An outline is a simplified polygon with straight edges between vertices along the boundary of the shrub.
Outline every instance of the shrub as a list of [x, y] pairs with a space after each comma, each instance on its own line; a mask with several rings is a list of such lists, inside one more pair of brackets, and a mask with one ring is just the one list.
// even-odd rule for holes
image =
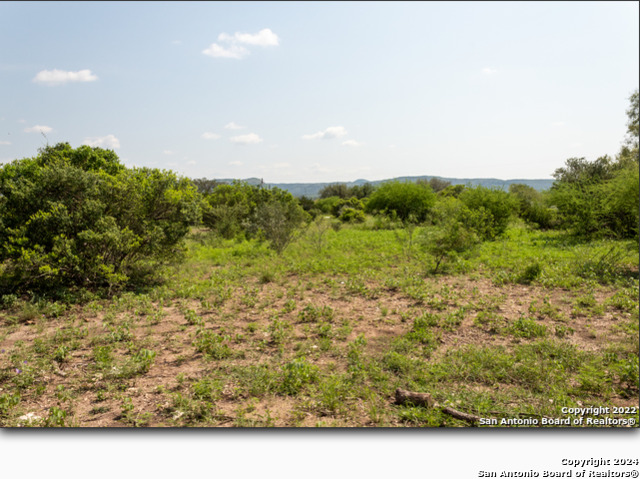
[[484, 239], [492, 239], [502, 234], [506, 229], [512, 213], [515, 207], [515, 203], [512, 197], [507, 193], [501, 190], [485, 188], [486, 187], [478, 186], [473, 188], [467, 188], [460, 194], [459, 198], [472, 213], [468, 217], [468, 221]]
[[258, 206], [253, 221], [253, 225], [269, 242], [269, 247], [273, 249], [280, 254], [292, 240], [295, 232], [299, 225], [304, 222], [308, 215], [304, 211], [295, 201], [291, 195], [289, 195], [290, 199], [284, 199], [273, 197]]
[[231, 185], [221, 185], [215, 188], [211, 194], [204, 197], [208, 206], [203, 215], [203, 224], [227, 239], [239, 236], [269, 240], [269, 246], [279, 253], [289, 244], [297, 227], [309, 217], [294, 197], [286, 191], [276, 188], [267, 189], [238, 182]]
[[158, 264], [174, 257], [191, 224], [199, 220], [200, 200], [196, 190], [189, 181], [170, 172], [146, 168], [127, 169], [112, 151], [84, 146], [74, 150], [67, 142], [41, 149], [37, 157], [17, 160], [0, 168], [0, 294], [19, 292], [59, 292], [68, 288], [112, 289], [145, 282]]
[[461, 201], [451, 197], [443, 197], [437, 204], [434, 210], [435, 227], [423, 231], [418, 241], [435, 259], [435, 264], [433, 272], [437, 273], [442, 262], [451, 260], [458, 255], [470, 249], [480, 241], [476, 227], [484, 228], [485, 223], [477, 219], [478, 215], [470, 211]]
[[429, 185], [422, 185], [414, 183], [404, 183], [396, 181], [391, 181], [384, 184], [374, 191], [367, 203], [366, 208], [368, 212], [377, 213], [381, 213], [387, 216], [400, 219], [403, 222], [423, 222], [427, 217], [435, 202], [435, 195]]
[[515, 208], [518, 215], [528, 223], [546, 229], [551, 228], [556, 225], [556, 219], [555, 210], [547, 206], [543, 195], [530, 186], [523, 184], [514, 184], [509, 185], [509, 194], [515, 198]]
[[362, 210], [358, 210], [353, 208], [348, 207], [343, 209], [339, 217], [342, 222], [349, 223], [363, 223], [366, 218], [364, 213]]
[[564, 168], [557, 169], [554, 175], [556, 181], [550, 190], [550, 201], [557, 207], [562, 224], [576, 235], [588, 238], [602, 236], [625, 238], [637, 238], [638, 234], [639, 209], [640, 195], [638, 165], [638, 149], [624, 146], [614, 162], [607, 155], [591, 162], [581, 158], [569, 158]]

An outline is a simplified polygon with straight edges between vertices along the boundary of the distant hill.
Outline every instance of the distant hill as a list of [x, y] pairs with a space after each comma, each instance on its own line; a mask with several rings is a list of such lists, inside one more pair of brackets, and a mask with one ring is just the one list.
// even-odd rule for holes
[[[418, 180], [428, 180], [435, 178], [449, 182], [453, 185], [461, 184], [474, 186], [478, 185], [490, 188], [496, 188], [508, 190], [510, 184], [525, 184], [539, 191], [548, 190], [555, 180], [548, 179], [515, 179], [503, 180], [492, 178], [453, 178], [434, 176], [406, 176], [397, 178], [374, 181], [369, 181], [361, 178], [351, 182], [300, 183], [263, 183], [267, 187], [276, 187], [288, 191], [296, 197], [305, 196], [312, 198], [317, 198], [321, 190], [328, 185], [338, 183], [343, 183], [350, 187], [367, 183], [378, 185], [385, 182], [394, 180], [401, 181], [409, 181], [414, 182]], [[249, 179], [239, 180], [254, 185], [259, 185], [263, 182], [258, 178], [247, 178]], [[217, 182], [224, 183], [231, 183], [237, 180], [231, 179], [216, 179]]]

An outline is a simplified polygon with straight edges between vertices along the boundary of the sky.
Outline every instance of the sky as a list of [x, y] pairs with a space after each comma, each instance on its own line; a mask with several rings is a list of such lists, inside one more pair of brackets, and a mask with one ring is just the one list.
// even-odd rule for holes
[[74, 148], [84, 144], [113, 149], [125, 165], [169, 169], [193, 178], [263, 178], [265, 182], [324, 182], [426, 175], [463, 178], [546, 179], [570, 157], [615, 156], [625, 137], [629, 97], [639, 84], [639, 2], [158, 2], [0, 2], [0, 163], [33, 156], [48, 143], [69, 142]]

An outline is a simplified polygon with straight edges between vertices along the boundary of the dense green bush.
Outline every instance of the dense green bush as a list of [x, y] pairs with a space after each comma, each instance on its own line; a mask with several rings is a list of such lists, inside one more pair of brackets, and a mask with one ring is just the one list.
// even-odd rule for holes
[[481, 237], [476, 228], [478, 224], [484, 229], [484, 223], [477, 218], [477, 213], [470, 211], [462, 201], [452, 197], [439, 198], [433, 212], [435, 226], [422, 231], [417, 242], [434, 257], [435, 264], [432, 272], [437, 273], [443, 262], [452, 261], [455, 257], [472, 248], [479, 242]]
[[177, 253], [180, 240], [184, 237], [192, 223], [199, 220], [200, 208], [199, 196], [189, 180], [181, 178], [170, 172], [144, 168], [129, 169], [120, 163], [114, 152], [85, 146], [73, 150], [67, 142], [41, 149], [38, 156], [15, 161], [0, 168], [0, 294], [19, 292], [59, 292], [67, 288], [110, 289], [119, 288], [147, 278], [157, 264], [171, 258]]
[[572, 158], [567, 160], [565, 168], [558, 169], [554, 174], [556, 181], [550, 190], [550, 200], [557, 207], [562, 225], [572, 231], [575, 235], [585, 237], [606, 236], [611, 237], [630, 238], [638, 236], [639, 200], [639, 188], [637, 150], [623, 149], [614, 162], [607, 156], [599, 158], [593, 162], [589, 162], [582, 158]]
[[516, 184], [514, 183], [509, 186], [509, 194], [515, 198], [515, 204], [517, 215], [528, 223], [541, 228], [546, 229], [552, 228], [557, 224], [556, 213], [556, 209], [547, 206], [544, 195], [530, 186], [523, 184]]
[[506, 230], [511, 216], [515, 208], [515, 201], [507, 192], [496, 189], [491, 189], [480, 186], [470, 188], [465, 188], [461, 193], [459, 197], [464, 204], [468, 208], [469, 212], [464, 212], [466, 224], [476, 230], [483, 239], [492, 239], [502, 234]]
[[203, 223], [212, 230], [226, 238], [240, 237], [264, 239], [269, 241], [269, 246], [280, 254], [291, 240], [295, 231], [310, 216], [303, 209], [298, 202], [289, 192], [276, 188], [264, 188], [239, 182], [229, 185], [218, 185], [210, 194], [205, 196], [207, 207], [203, 214]]
[[227, 240], [244, 233], [249, 223], [249, 218], [254, 214], [257, 207], [257, 187], [244, 183], [238, 182], [233, 184], [219, 184], [210, 193], [205, 195], [205, 201], [207, 206], [203, 212], [203, 224]]
[[366, 205], [366, 211], [373, 213], [380, 213], [393, 218], [397, 218], [403, 222], [424, 222], [435, 202], [436, 197], [429, 185], [410, 183], [406, 183], [395, 181], [390, 181], [377, 188], [369, 198]]

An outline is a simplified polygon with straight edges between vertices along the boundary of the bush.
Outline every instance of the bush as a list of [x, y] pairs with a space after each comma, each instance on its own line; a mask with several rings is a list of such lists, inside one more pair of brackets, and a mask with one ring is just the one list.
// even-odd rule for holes
[[505, 191], [478, 186], [473, 188], [466, 188], [460, 195], [460, 199], [473, 214], [468, 216], [467, 221], [473, 224], [474, 228], [480, 234], [483, 239], [492, 239], [503, 234], [507, 227], [512, 213], [515, 208], [515, 203], [512, 197]]
[[374, 191], [367, 202], [366, 211], [374, 213], [381, 213], [392, 218], [397, 218], [404, 222], [424, 222], [435, 202], [435, 195], [429, 185], [421, 185], [414, 183], [404, 183], [396, 181], [391, 181], [384, 184]]
[[157, 265], [174, 257], [191, 224], [199, 220], [200, 200], [196, 190], [189, 181], [170, 172], [144, 168], [128, 169], [121, 164], [113, 151], [85, 146], [73, 149], [67, 142], [41, 149], [37, 157], [18, 160], [0, 167], [0, 295], [27, 291], [43, 293], [72, 288], [107, 289], [111, 290], [146, 281]]
[[363, 223], [366, 218], [364, 212], [360, 210], [349, 207], [345, 207], [342, 211], [339, 218], [342, 222], [349, 223]]
[[442, 261], [449, 261], [464, 252], [469, 250], [480, 241], [477, 230], [468, 218], [477, 218], [460, 200], [445, 197], [440, 200], [434, 209], [434, 215], [436, 222], [436, 227], [424, 230], [419, 239], [419, 243], [435, 258], [435, 264], [433, 272], [437, 273]]
[[509, 186], [509, 194], [515, 198], [515, 208], [518, 215], [528, 223], [544, 229], [548, 229], [554, 227], [557, 223], [555, 210], [547, 206], [543, 194], [528, 185], [514, 183]]
[[625, 238], [638, 237], [639, 203], [639, 190], [637, 150], [633, 151], [623, 148], [614, 163], [607, 157], [600, 158], [593, 162], [573, 158], [566, 161], [566, 168], [558, 169], [554, 175], [557, 179], [550, 192], [551, 201], [557, 208], [563, 226], [571, 230], [574, 235], [588, 238], [602, 236]]
[[269, 246], [279, 253], [289, 244], [297, 227], [309, 217], [294, 197], [289, 193], [278, 188], [267, 189], [238, 182], [231, 185], [221, 185], [215, 188], [211, 194], [204, 197], [208, 206], [203, 215], [203, 224], [227, 239], [240, 236], [269, 240]]
[[269, 241], [269, 247], [280, 254], [292, 240], [295, 232], [299, 225], [306, 219], [307, 215], [295, 201], [283, 201], [277, 198], [273, 198], [268, 201], [261, 204], [257, 207], [255, 216], [253, 220], [253, 224], [259, 231], [264, 238]]

